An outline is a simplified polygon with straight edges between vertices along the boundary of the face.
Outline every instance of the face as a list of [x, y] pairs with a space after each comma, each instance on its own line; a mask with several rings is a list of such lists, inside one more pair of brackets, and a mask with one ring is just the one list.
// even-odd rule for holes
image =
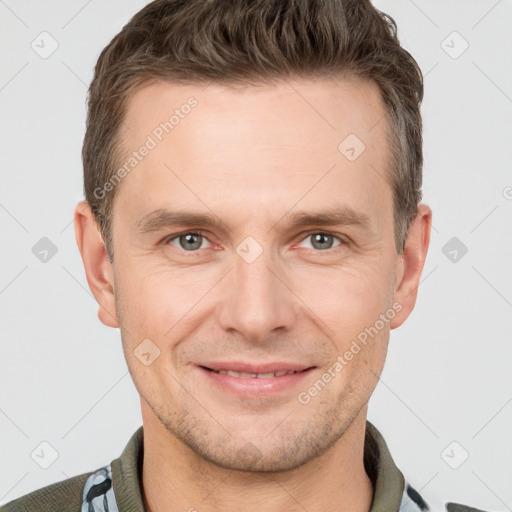
[[327, 451], [341, 437], [367, 403], [383, 367], [390, 329], [398, 325], [402, 306], [397, 292], [403, 272], [402, 258], [395, 253], [392, 191], [387, 178], [389, 154], [383, 108], [377, 87], [369, 82], [341, 79], [336, 82], [299, 80], [255, 87], [197, 86], [156, 83], [136, 92], [129, 101], [122, 137], [125, 169], [130, 169], [119, 183], [113, 211], [113, 284], [115, 303], [109, 315], [119, 323], [127, 364], [141, 399], [144, 423], [159, 424], [202, 458], [226, 468], [255, 471], [280, 471], [297, 467]]

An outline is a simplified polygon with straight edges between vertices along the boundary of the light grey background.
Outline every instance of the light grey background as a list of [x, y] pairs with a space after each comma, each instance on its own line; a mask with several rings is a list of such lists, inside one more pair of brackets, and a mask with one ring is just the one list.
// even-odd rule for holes
[[[424, 126], [424, 201], [433, 208], [433, 232], [416, 308], [404, 326], [392, 332], [386, 368], [370, 402], [369, 419], [381, 430], [401, 471], [419, 491], [490, 510], [512, 510], [512, 314], [512, 2], [504, 0], [455, 1], [379, 0], [375, 5], [396, 18], [402, 43], [418, 61], [425, 75]], [[0, 36], [1, 44], [0, 109], [1, 179], [0, 212], [2, 252], [0, 265], [1, 357], [0, 427], [1, 431], [0, 505], [42, 486], [98, 468], [117, 457], [141, 421], [139, 398], [127, 371], [118, 330], [107, 328], [97, 320], [97, 304], [89, 291], [73, 233], [72, 216], [74, 206], [82, 197], [81, 145], [84, 132], [86, 91], [99, 52], [146, 1], [52, 0], [0, 0]], [[31, 250], [42, 237], [48, 237], [59, 251], [42, 263]], [[50, 461], [52, 450], [41, 442], [47, 441], [59, 455], [47, 470], [36, 464]], [[454, 236], [469, 249], [464, 256], [457, 246], [443, 248]], [[59, 47], [44, 59], [30, 45], [42, 53], [51, 51], [54, 39]], [[451, 469], [462, 461], [466, 450], [470, 457], [457, 469]]]

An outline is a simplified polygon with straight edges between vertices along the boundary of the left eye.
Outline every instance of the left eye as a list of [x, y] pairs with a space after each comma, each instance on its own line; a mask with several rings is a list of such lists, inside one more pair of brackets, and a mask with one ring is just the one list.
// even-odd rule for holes
[[186, 251], [194, 251], [201, 248], [202, 242], [207, 240], [202, 234], [193, 232], [187, 232], [172, 238], [167, 241], [174, 246], [174, 241], [177, 241], [179, 244], [179, 248], [183, 249]]
[[337, 236], [327, 233], [319, 232], [308, 235], [304, 241], [311, 240], [311, 244], [312, 248], [320, 250], [327, 250], [333, 248], [333, 241], [337, 239], [339, 242], [338, 246], [343, 242], [341, 238]]

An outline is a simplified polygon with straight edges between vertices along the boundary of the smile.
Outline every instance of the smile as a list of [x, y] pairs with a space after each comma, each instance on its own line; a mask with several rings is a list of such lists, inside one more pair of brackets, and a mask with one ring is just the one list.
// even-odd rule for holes
[[262, 373], [253, 373], [239, 372], [231, 370], [218, 370], [208, 369], [211, 371], [224, 375], [229, 375], [234, 377], [243, 378], [260, 378], [264, 379], [267, 378], [280, 377], [286, 375], [291, 375], [299, 372], [297, 371], [281, 371]]
[[250, 368], [242, 368], [238, 371], [224, 368], [214, 369], [202, 365], [197, 367], [202, 378], [206, 378], [207, 390], [212, 386], [218, 390], [229, 395], [233, 395], [246, 398], [257, 398], [275, 396], [286, 392], [290, 393], [297, 390], [299, 386], [304, 387], [300, 383], [315, 370], [315, 366], [302, 369], [279, 369], [274, 367], [273, 372], [269, 369], [260, 369], [265, 371], [246, 371]]

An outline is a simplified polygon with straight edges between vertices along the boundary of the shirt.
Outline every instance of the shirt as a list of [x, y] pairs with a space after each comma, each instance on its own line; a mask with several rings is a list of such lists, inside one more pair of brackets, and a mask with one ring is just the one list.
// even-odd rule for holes
[[[119, 458], [94, 471], [82, 474], [42, 488], [12, 501], [0, 508], [0, 512], [145, 512], [142, 495], [143, 425], [134, 433]], [[432, 499], [428, 500], [412, 487], [395, 464], [384, 439], [375, 426], [367, 420], [366, 425], [364, 452], [364, 466], [374, 488], [372, 504], [369, 512], [485, 512], [478, 509], [455, 503]]]

